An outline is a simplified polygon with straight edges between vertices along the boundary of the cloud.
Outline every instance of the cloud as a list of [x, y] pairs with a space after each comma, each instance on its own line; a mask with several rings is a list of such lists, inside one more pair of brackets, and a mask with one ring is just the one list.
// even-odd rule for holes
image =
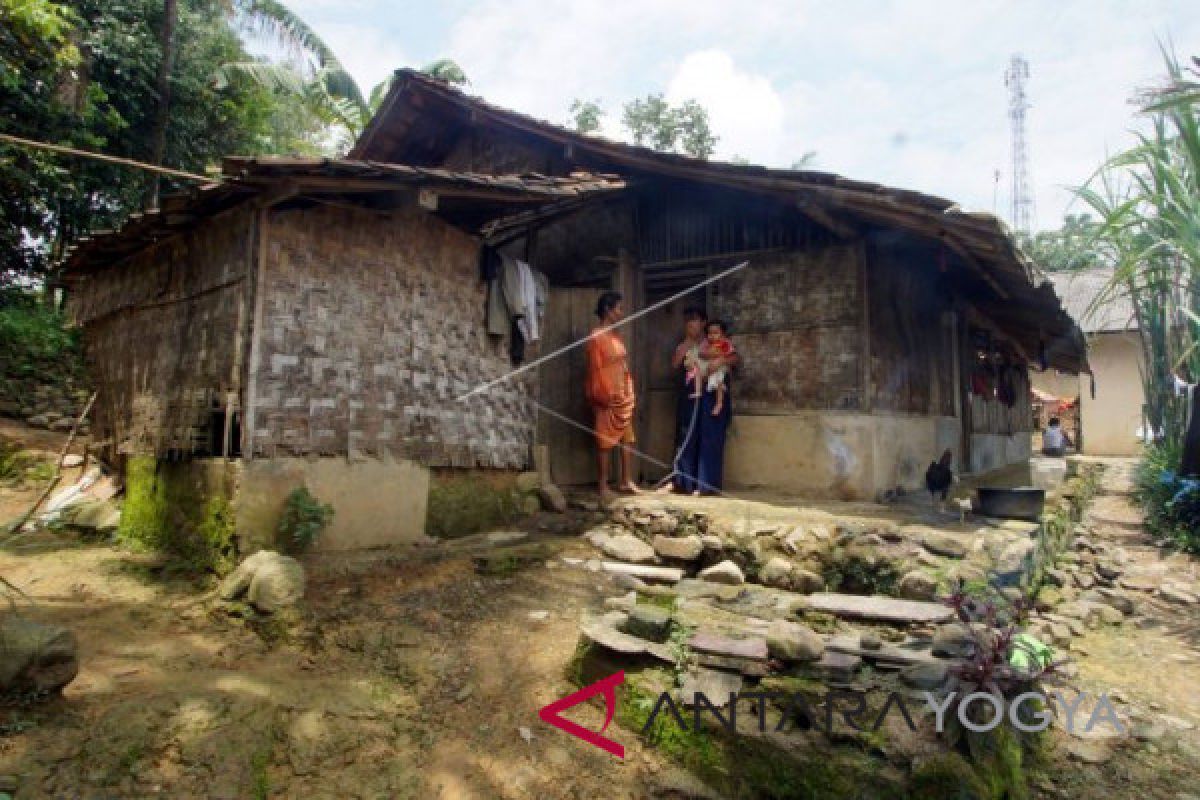
[[[695, 97], [710, 110], [720, 158], [736, 154], [767, 165], [787, 165], [807, 151], [817, 150], [817, 168], [945, 196], [968, 207], [1006, 212], [1009, 192], [1009, 134], [1003, 72], [1012, 53], [1022, 51], [1031, 64], [1028, 138], [1039, 223], [1055, 226], [1071, 199], [1062, 186], [1082, 183], [1107, 154], [1127, 145], [1135, 121], [1126, 97], [1163, 71], [1156, 39], [1170, 35], [1179, 43], [1200, 39], [1200, 19], [1191, 0], [1143, 0], [1136, 13], [1086, 0], [987, 0], [949, 5], [939, 0], [846, 0], [836, 4], [804, 0], [763, 0], [735, 5], [723, 0], [580, 0], [552, 5], [539, 0], [449, 0], [436, 4], [405, 0], [352, 0], [363, 13], [346, 14], [334, 0], [297, 0], [290, 4], [327, 39], [366, 90], [401, 63], [422, 63], [444, 55], [461, 63], [472, 82], [471, 91], [499, 104], [558, 123], [567, 122], [572, 98], [599, 99], [607, 112], [603, 132], [618, 135], [622, 103], [661, 90], [674, 100]], [[997, 193], [994, 170], [1004, 173]]]
[[790, 164], [783, 149], [785, 112], [782, 99], [766, 77], [738, 69], [730, 55], [722, 50], [705, 50], [685, 56], [667, 85], [666, 97], [674, 105], [693, 98], [707, 109], [712, 129], [718, 135], [717, 156], [726, 158], [737, 155], [758, 163], [773, 165]]

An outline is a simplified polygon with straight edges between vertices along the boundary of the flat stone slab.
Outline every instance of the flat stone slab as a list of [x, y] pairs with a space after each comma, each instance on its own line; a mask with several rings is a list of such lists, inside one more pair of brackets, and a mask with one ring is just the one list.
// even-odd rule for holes
[[740, 639], [736, 639], [702, 631], [695, 634], [689, 642], [689, 647], [695, 651], [714, 655], [748, 659], [758, 661], [766, 661], [768, 657], [768, 648], [765, 638], [755, 637]]
[[945, 660], [933, 657], [926, 643], [919, 649], [896, 646], [885, 642], [877, 649], [862, 648], [859, 637], [846, 635], [830, 636], [826, 641], [826, 648], [840, 653], [858, 656], [874, 661], [883, 661], [906, 665], [929, 664], [946, 664]]
[[696, 664], [721, 670], [738, 672], [745, 676], [762, 678], [768, 675], [769, 671], [767, 662], [701, 653], [693, 653], [693, 658]]
[[603, 571], [616, 574], [623, 574], [656, 581], [675, 583], [681, 580], [685, 574], [682, 569], [669, 567], [657, 567], [619, 562], [605, 561], [600, 563]]
[[831, 593], [816, 593], [805, 597], [805, 607], [810, 610], [828, 613], [841, 617], [853, 617], [890, 623], [909, 624], [939, 623], [953, 619], [953, 609], [943, 605], [929, 602], [905, 600], [881, 596], [866, 596]]
[[648, 655], [670, 664], [675, 664], [675, 658], [668, 645], [648, 641], [625, 633], [617, 629], [616, 625], [624, 620], [625, 614], [616, 613], [588, 621], [581, 627], [581, 634], [590, 641], [609, 650], [625, 655]]

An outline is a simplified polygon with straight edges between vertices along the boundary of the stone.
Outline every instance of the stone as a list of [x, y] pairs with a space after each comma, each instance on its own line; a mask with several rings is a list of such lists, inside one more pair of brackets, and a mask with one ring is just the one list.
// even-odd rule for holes
[[651, 546], [660, 557], [689, 561], [697, 559], [704, 552], [704, 543], [698, 535], [693, 534], [680, 537], [672, 537], [659, 534], [654, 536]]
[[1158, 593], [1159, 597], [1171, 603], [1181, 605], [1192, 605], [1197, 603], [1197, 598], [1194, 596], [1173, 586], [1163, 586]]
[[1062, 570], [1053, 568], [1047, 568], [1044, 572], [1045, 583], [1054, 587], [1060, 588], [1068, 585], [1069, 577], [1067, 573]]
[[121, 517], [121, 511], [113, 501], [85, 500], [68, 507], [63, 513], [63, 521], [72, 527], [85, 531], [101, 534], [113, 533], [118, 529]]
[[948, 668], [946, 664], [940, 663], [923, 663], [909, 666], [903, 669], [900, 674], [901, 680], [907, 685], [917, 689], [933, 691], [940, 688], [946, 683], [948, 676]]
[[75, 635], [68, 629], [55, 625], [41, 623], [9, 613], [0, 622], [0, 691], [21, 693], [29, 691], [44, 692], [57, 692], [73, 680], [79, 671], [78, 647]]
[[1073, 738], [1067, 745], [1067, 753], [1072, 757], [1086, 764], [1099, 765], [1108, 762], [1113, 756], [1112, 750], [1108, 743], [1100, 739], [1083, 739]]
[[684, 679], [679, 695], [684, 705], [690, 707], [696, 705], [695, 694], [701, 694], [713, 706], [719, 708], [729, 704], [730, 695], [739, 693], [743, 685], [743, 677], [739, 674], [718, 670], [699, 668], [689, 672]]
[[587, 562], [585, 567], [593, 571], [602, 571], [617, 575], [630, 575], [644, 580], [671, 583], [676, 583], [683, 579], [685, 572], [681, 569], [674, 567], [662, 567], [594, 560]]
[[819, 660], [814, 663], [813, 667], [826, 675], [828, 679], [834, 682], [844, 683], [853, 680], [855, 674], [862, 665], [863, 661], [861, 657], [830, 650], [826, 650]]
[[565, 513], [567, 509], [567, 501], [561, 489], [552, 483], [545, 483], [538, 488], [537, 494], [543, 508], [556, 513]]
[[701, 540], [705, 549], [710, 551], [721, 552], [724, 548], [724, 544], [721, 538], [715, 534], [705, 534], [701, 536]]
[[1130, 576], [1126, 575], [1118, 579], [1118, 585], [1128, 590], [1150, 592], [1157, 590], [1160, 584], [1159, 580], [1150, 576]]
[[1126, 616], [1132, 616], [1136, 611], [1136, 606], [1133, 599], [1123, 593], [1110, 589], [1101, 589], [1100, 594], [1102, 602], [1114, 608]]
[[83, 463], [83, 456], [71, 453], [64, 456], [62, 464], [63, 468], [72, 468], [81, 466]]
[[737, 639], [712, 633], [707, 631], [700, 631], [693, 635], [687, 644], [691, 649], [699, 653], [704, 653], [721, 656], [748, 659], [758, 661], [766, 661], [769, 652], [768, 645], [764, 638], [756, 636]]
[[957, 623], [938, 626], [934, 633], [931, 649], [932, 655], [951, 658], [962, 658], [969, 657], [974, 651], [977, 646], [972, 634], [964, 625]]
[[247, 591], [247, 600], [259, 611], [265, 613], [274, 613], [294, 604], [303, 596], [305, 589], [305, 573], [302, 565], [296, 559], [271, 552], [271, 557], [262, 561], [255, 570]]
[[1103, 620], [1100, 609], [1110, 607], [1084, 600], [1079, 600], [1061, 604], [1057, 609], [1058, 613], [1065, 617], [1081, 621], [1087, 628], [1094, 628], [1099, 626]]
[[822, 638], [808, 627], [788, 620], [779, 619], [771, 622], [767, 632], [766, 640], [769, 653], [774, 658], [789, 662], [802, 661], [813, 661], [819, 659], [825, 651], [825, 644]]
[[1064, 600], [1062, 593], [1059, 589], [1052, 586], [1044, 586], [1037, 594], [1035, 600], [1035, 608], [1040, 611], [1050, 611]]
[[883, 644], [879, 636], [871, 631], [863, 631], [860, 636], [860, 646], [865, 650], [877, 651], [881, 649]]
[[609, 610], [616, 610], [628, 612], [636, 606], [637, 602], [637, 595], [636, 591], [631, 591], [626, 594], [618, 597], [609, 597], [604, 600], [604, 607]]
[[37, 414], [26, 418], [26, 424], [32, 427], [41, 428], [47, 428], [49, 425], [49, 420], [45, 414]]
[[528, 493], [536, 491], [541, 485], [542, 481], [538, 472], [534, 471], [519, 473], [515, 480], [515, 486], [517, 490], [523, 493]]
[[581, 627], [581, 634], [588, 640], [606, 649], [626, 655], [637, 655], [646, 654], [670, 664], [675, 664], [675, 658], [668, 645], [648, 641], [622, 632], [617, 628], [625, 623], [626, 615], [620, 612], [611, 612], [602, 617], [586, 621]]
[[655, 642], [664, 642], [669, 634], [671, 622], [670, 616], [665, 610], [655, 607], [635, 604], [630, 611], [624, 627], [625, 633]]
[[58, 432], [68, 432], [74, 428], [76, 421], [70, 418], [62, 417], [50, 421], [48, 427], [50, 430]]
[[1032, 574], [1036, 555], [1037, 543], [1027, 538], [1013, 542], [1006, 546], [993, 565], [994, 582], [999, 586], [1010, 587], [1025, 583], [1025, 577]]
[[868, 596], [831, 593], [814, 593], [804, 598], [804, 607], [810, 610], [828, 613], [841, 617], [861, 618], [880, 622], [905, 624], [943, 622], [949, 620], [954, 614], [952, 609], [941, 604], [897, 599], [881, 596]]
[[961, 559], [967, 555], [968, 549], [965, 543], [953, 537], [934, 533], [926, 533], [922, 538], [921, 543], [928, 551], [936, 555], [952, 558]]
[[900, 598], [922, 601], [934, 601], [937, 591], [937, 583], [931, 576], [921, 570], [915, 570], [907, 573], [901, 578], [897, 586], [897, 592]]
[[654, 563], [657, 558], [654, 548], [633, 534], [629, 533], [624, 533], [604, 539], [599, 548], [609, 557], [621, 561], [635, 563]]
[[1078, 571], [1073, 574], [1073, 582], [1078, 588], [1086, 590], [1095, 587], [1095, 579], [1093, 575], [1087, 572], [1082, 571]]
[[762, 583], [767, 586], [784, 589], [791, 589], [791, 575], [793, 568], [792, 563], [786, 559], [775, 555], [769, 559], [759, 572], [759, 578]]
[[732, 561], [726, 560], [700, 571], [698, 577], [702, 580], [710, 582], [736, 586], [744, 584], [745, 579], [741, 569]]
[[810, 594], [823, 591], [825, 587], [825, 582], [823, 577], [819, 574], [811, 570], [801, 567], [797, 567], [792, 570], [791, 576], [792, 590], [801, 594]]

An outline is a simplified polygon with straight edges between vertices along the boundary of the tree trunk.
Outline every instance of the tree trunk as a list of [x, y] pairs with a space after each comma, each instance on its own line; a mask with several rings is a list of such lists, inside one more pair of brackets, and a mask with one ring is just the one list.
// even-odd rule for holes
[[[163, 17], [160, 32], [161, 58], [156, 80], [156, 90], [158, 101], [150, 134], [149, 148], [149, 163], [158, 166], [162, 166], [165, 155], [167, 126], [169, 121], [170, 95], [170, 78], [173, 71], [176, 52], [175, 32], [178, 16], [177, 0], [163, 0]], [[153, 174], [148, 177], [144, 201], [145, 208], [157, 208], [160, 183], [161, 177], [157, 174]]]

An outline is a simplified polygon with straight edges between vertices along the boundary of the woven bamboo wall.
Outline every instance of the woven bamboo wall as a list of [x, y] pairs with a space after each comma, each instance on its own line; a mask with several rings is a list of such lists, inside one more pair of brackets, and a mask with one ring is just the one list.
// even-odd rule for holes
[[324, 206], [310, 209], [272, 212], [267, 225], [267, 247], [254, 390], [254, 421], [249, 441], [254, 455], [346, 455], [360, 457], [386, 454], [412, 459], [428, 466], [519, 468], [527, 467], [535, 425], [530, 381], [510, 381], [462, 403], [455, 399], [481, 383], [510, 371], [506, 341], [489, 339], [484, 327], [485, 289], [478, 276], [477, 241], [425, 212], [409, 209], [384, 214]]
[[785, 411], [800, 409], [859, 409], [862, 396], [862, 243], [856, 243], [807, 251], [794, 251], [751, 258], [751, 266], [722, 280], [713, 294], [712, 315], [731, 324], [731, 337], [744, 358], [734, 390], [736, 412]]
[[126, 454], [209, 454], [212, 449], [214, 424], [220, 425], [219, 412], [229, 402], [235, 410], [240, 388], [240, 360], [237, 353], [238, 332], [246, 321], [246, 275], [253, 235], [252, 217], [248, 211], [237, 209], [215, 216], [191, 232], [157, 244], [121, 262], [99, 269], [70, 297], [69, 312], [84, 328], [85, 358], [98, 395], [92, 436], [100, 440], [112, 439], [114, 450]]

